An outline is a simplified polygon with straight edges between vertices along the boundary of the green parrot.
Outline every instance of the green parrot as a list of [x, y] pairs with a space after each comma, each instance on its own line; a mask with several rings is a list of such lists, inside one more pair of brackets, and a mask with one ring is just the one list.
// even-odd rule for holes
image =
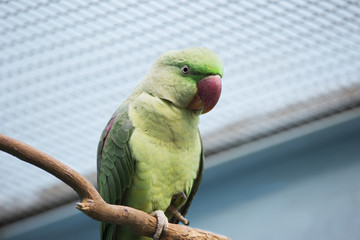
[[[189, 48], [182, 50], [174, 50], [166, 52], [157, 58], [143, 79], [133, 92], [114, 113], [102, 133], [98, 147], [97, 165], [99, 193], [108, 204], [126, 205], [150, 213], [154, 212], [158, 220], [158, 230], [153, 239], [160, 238], [162, 230], [166, 231], [167, 220], [173, 223], [181, 222], [189, 224], [184, 217], [198, 189], [202, 176], [204, 156], [202, 143], [198, 127], [199, 115], [209, 111], [217, 104], [221, 91], [221, 79], [223, 75], [223, 66], [220, 60], [211, 50], [203, 48]], [[107, 240], [118, 239], [150, 239], [146, 237], [136, 236], [124, 226], [105, 223], [100, 224], [101, 239]]]

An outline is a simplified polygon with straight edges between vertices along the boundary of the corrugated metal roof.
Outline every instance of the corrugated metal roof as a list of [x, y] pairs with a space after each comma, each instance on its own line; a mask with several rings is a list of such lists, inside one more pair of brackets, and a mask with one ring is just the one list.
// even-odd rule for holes
[[[143, 1], [139, 2], [85, 1], [6, 1], [0, 4], [0, 110], [0, 132], [35, 146], [95, 180], [96, 146], [101, 132], [113, 111], [130, 93], [145, 73], [155, 58], [164, 51], [192, 46], [208, 47], [217, 53], [224, 62], [223, 92], [220, 101], [214, 110], [201, 117], [200, 128], [203, 135], [206, 152], [210, 154], [315, 120], [360, 105], [360, 26], [360, 7], [357, 1], [209, 1]], [[0, 224], [5, 224], [16, 219], [70, 200], [75, 196], [70, 189], [49, 174], [0, 152]]]

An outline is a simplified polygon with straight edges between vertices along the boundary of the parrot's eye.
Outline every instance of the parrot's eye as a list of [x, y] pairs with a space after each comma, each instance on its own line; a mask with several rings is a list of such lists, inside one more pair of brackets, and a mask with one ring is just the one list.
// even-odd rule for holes
[[183, 74], [188, 74], [190, 71], [189, 67], [186, 65], [182, 67], [181, 70]]

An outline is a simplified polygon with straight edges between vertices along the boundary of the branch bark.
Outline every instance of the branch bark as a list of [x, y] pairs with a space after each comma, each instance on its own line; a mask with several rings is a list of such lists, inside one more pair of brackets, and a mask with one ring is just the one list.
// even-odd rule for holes
[[[77, 203], [77, 208], [90, 217], [99, 221], [122, 225], [127, 227], [137, 235], [152, 237], [156, 230], [157, 220], [156, 218], [142, 211], [125, 206], [107, 204], [102, 198], [94, 186], [83, 176], [68, 166], [45, 153], [27, 144], [4, 135], [0, 134], [0, 150], [8, 153], [20, 159], [36, 166], [50, 173], [68, 185], [76, 191], [80, 199], [80, 203]], [[224, 240], [229, 238], [216, 234], [198, 229], [191, 228], [183, 225], [169, 223], [167, 234], [161, 240], [180, 239], [185, 239], [192, 240], [205, 239]]]

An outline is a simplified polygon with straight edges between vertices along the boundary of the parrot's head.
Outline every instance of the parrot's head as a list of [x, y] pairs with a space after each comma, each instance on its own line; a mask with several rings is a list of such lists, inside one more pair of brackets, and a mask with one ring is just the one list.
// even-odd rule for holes
[[169, 51], [161, 55], [153, 64], [146, 76], [143, 83], [143, 90], [154, 96], [170, 102], [176, 106], [182, 108], [192, 109], [200, 113], [204, 113], [208, 112], [215, 106], [219, 99], [221, 91], [221, 79], [223, 75], [223, 66], [221, 61], [211, 50], [204, 48], [188, 48], [183, 50], [175, 50]]

